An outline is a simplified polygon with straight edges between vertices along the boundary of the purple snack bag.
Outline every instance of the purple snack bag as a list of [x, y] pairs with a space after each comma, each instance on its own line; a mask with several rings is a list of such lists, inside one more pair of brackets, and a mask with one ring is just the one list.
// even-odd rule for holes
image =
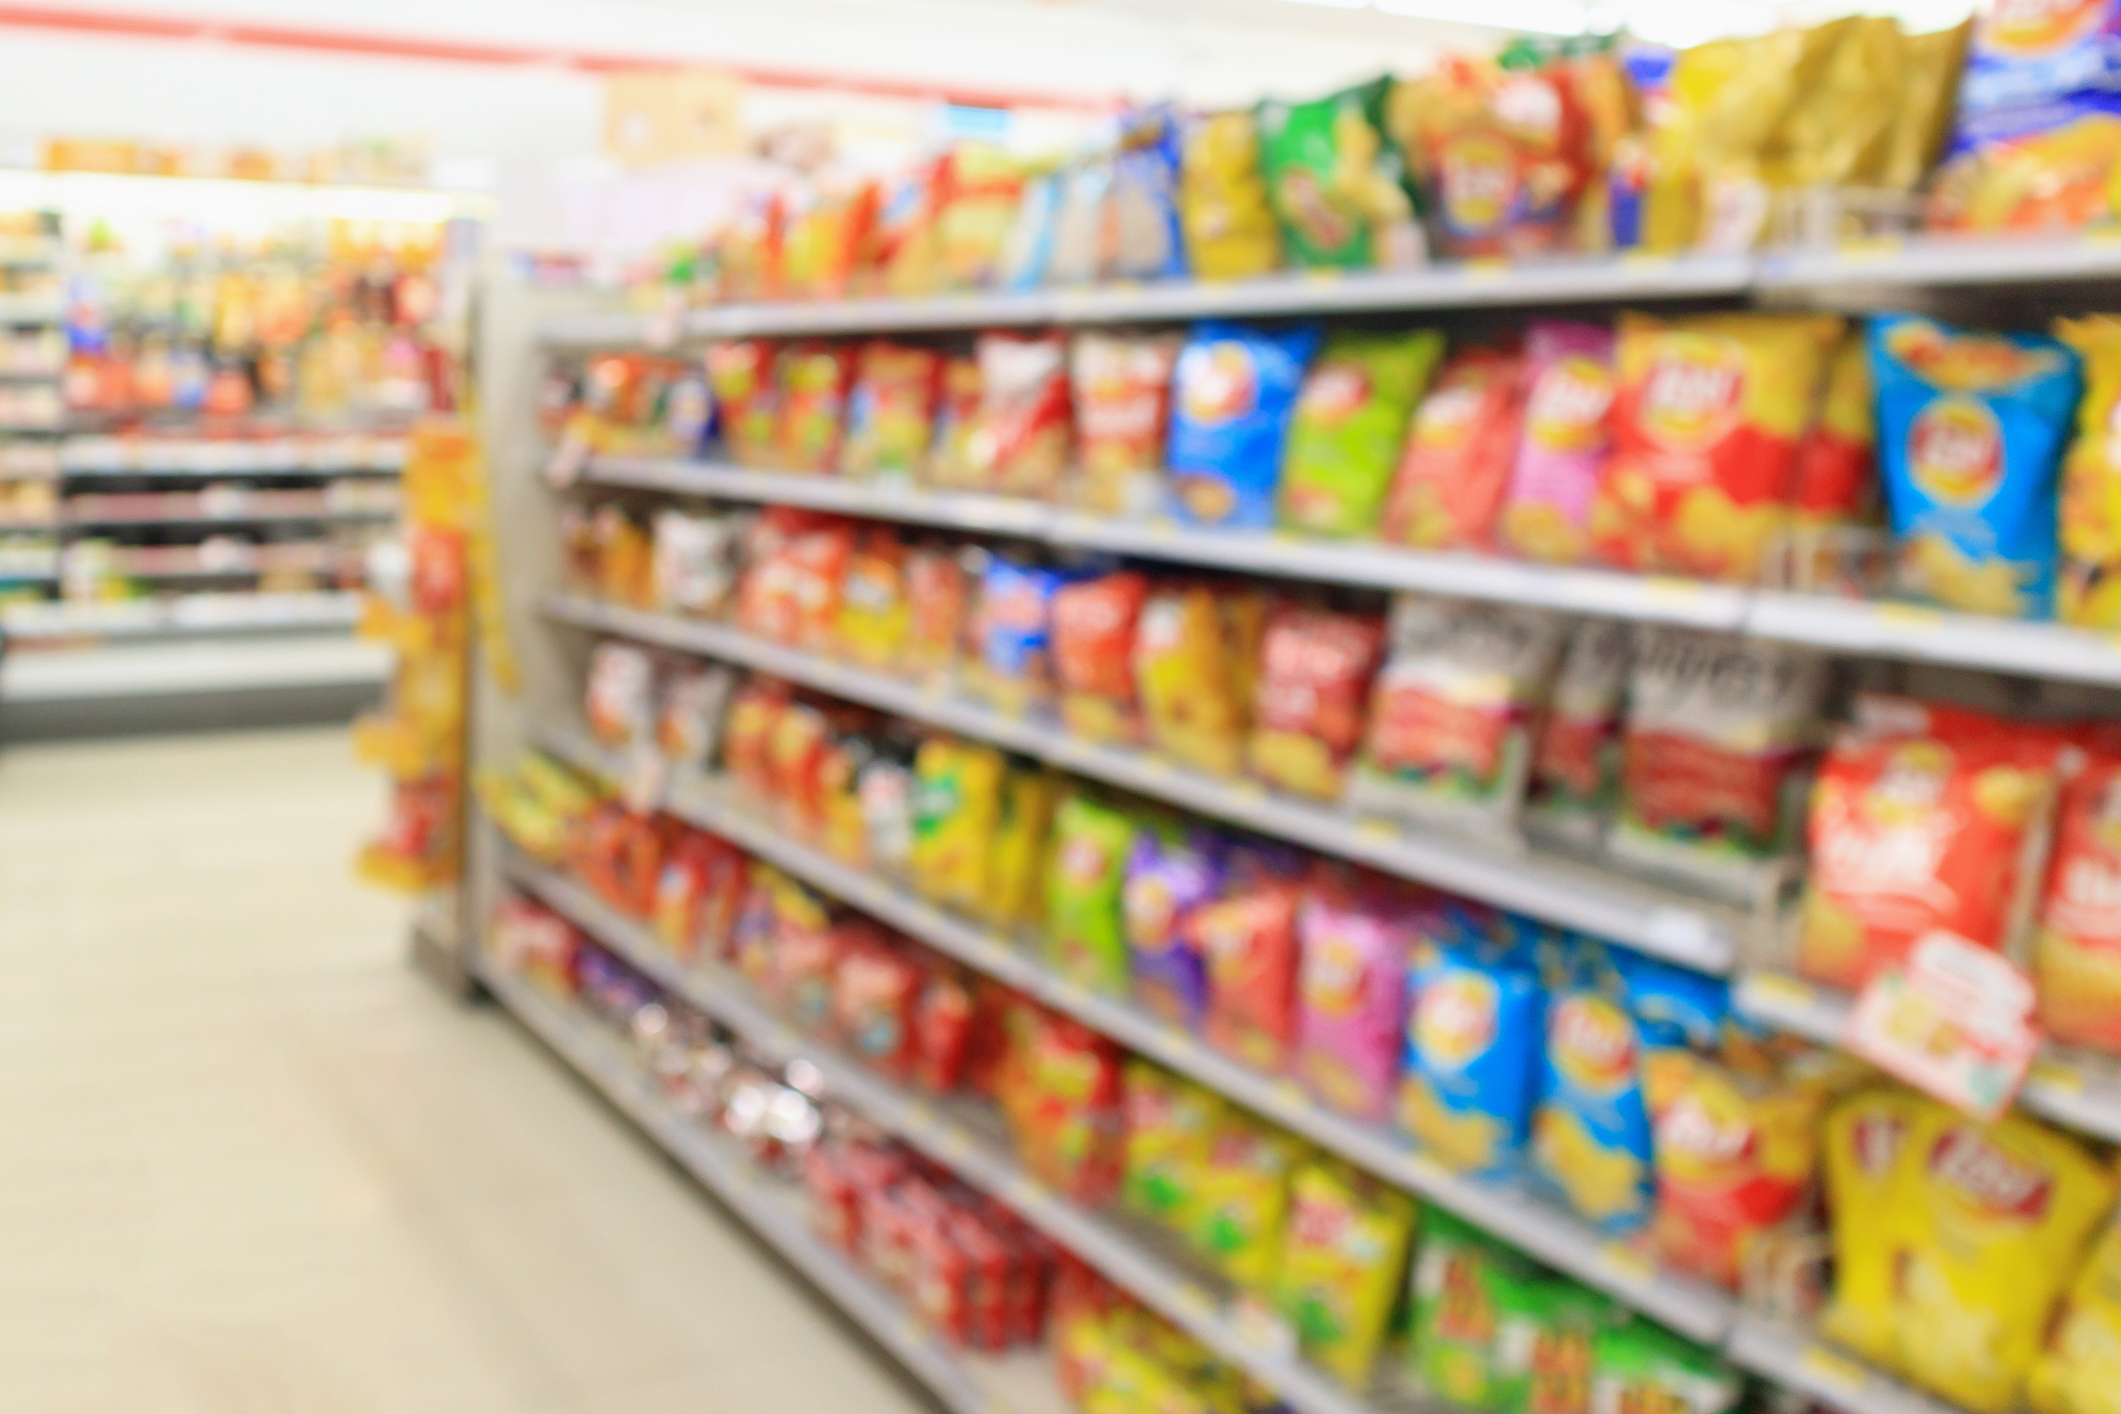
[[1140, 832], [1127, 864], [1122, 893], [1122, 911], [1135, 999], [1166, 1020], [1196, 1030], [1204, 1013], [1208, 996], [1205, 958], [1184, 934], [1181, 923], [1194, 908], [1220, 895], [1225, 879], [1220, 841], [1206, 832], [1191, 832], [1181, 838], [1168, 838], [1151, 829]]
[[1571, 321], [1535, 320], [1529, 325], [1525, 348], [1526, 401], [1519, 446], [1499, 524], [1500, 539], [1509, 550], [1526, 558], [1549, 563], [1578, 564], [1589, 556], [1589, 511], [1610, 450], [1611, 409], [1615, 388], [1613, 364], [1614, 336], [1608, 328]]
[[1299, 943], [1297, 1070], [1306, 1085], [1323, 1103], [1357, 1118], [1380, 1120], [1389, 1116], [1393, 1105], [1400, 1061], [1400, 1040], [1408, 1004], [1409, 942], [1405, 924], [1381, 899], [1342, 897], [1315, 890], [1305, 897], [1298, 914]]

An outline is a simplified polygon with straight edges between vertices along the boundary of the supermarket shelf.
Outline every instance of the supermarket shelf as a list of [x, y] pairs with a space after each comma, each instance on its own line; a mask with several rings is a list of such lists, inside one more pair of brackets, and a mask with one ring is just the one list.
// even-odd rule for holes
[[1105, 1217], [1054, 1193], [1031, 1177], [1003, 1145], [947, 1112], [954, 1107], [914, 1094], [787, 1025], [758, 1004], [743, 981], [717, 965], [682, 966], [641, 927], [580, 887], [507, 851], [511, 876], [666, 989], [681, 996], [779, 1062], [808, 1061], [823, 1078], [824, 1091], [944, 1164], [969, 1183], [1008, 1203], [1022, 1216], [1218, 1353], [1268, 1385], [1301, 1414], [1372, 1414], [1381, 1407], [1296, 1359], [1259, 1348], [1245, 1339], [1209, 1286], [1158, 1254]]
[[1924, 606], [1849, 600], [1767, 591], [1754, 593], [1745, 618], [1744, 630], [1758, 636], [1850, 654], [1930, 662], [2085, 683], [2121, 685], [2121, 640], [2112, 635], [2062, 626], [1945, 611]]
[[60, 292], [54, 290], [49, 292], [24, 294], [0, 293], [0, 325], [58, 324], [64, 315], [64, 299]]
[[35, 603], [0, 606], [0, 634], [13, 638], [205, 636], [214, 634], [309, 629], [349, 629], [359, 620], [361, 595], [351, 592], [319, 592], [311, 593], [200, 593], [164, 600]]
[[[2020, 1106], [2059, 1124], [2113, 1142], [2121, 1142], [2121, 1067], [2110, 1060], [2050, 1045], [2035, 1061], [2019, 1097]], [[1754, 1019], [1823, 1045], [1840, 1046], [1854, 1002], [1849, 994], [1779, 972], [1753, 971], [1740, 977], [1733, 991], [1734, 1006]]]
[[1489, 845], [1415, 830], [1266, 791], [1250, 782], [1221, 780], [1174, 766], [1156, 754], [1089, 743], [1037, 718], [1009, 716], [962, 697], [761, 640], [727, 626], [604, 605], [572, 595], [548, 597], [545, 612], [557, 621], [736, 663], [877, 708], [1029, 754], [1057, 766], [1260, 832], [1616, 941], [1702, 971], [1727, 972], [1735, 963], [1749, 920], [1739, 911], [1525, 846]]
[[548, 1046], [894, 1357], [955, 1414], [1042, 1414], [1062, 1408], [1056, 1391], [1048, 1401], [1029, 1401], [1003, 1394], [996, 1385], [1023, 1386], [1029, 1381], [997, 1379], [1000, 1367], [1013, 1363], [953, 1350], [922, 1326], [899, 1298], [856, 1269], [846, 1258], [813, 1234], [797, 1201], [776, 1181], [763, 1175], [729, 1142], [717, 1138], [669, 1104], [611, 1040], [474, 950], [474, 967], [480, 981], [516, 1019]]
[[2121, 241], [2114, 232], [2094, 232], [2079, 238], [1926, 235], [1876, 241], [1831, 250], [1782, 252], [1762, 258], [1754, 284], [1762, 293], [1795, 294], [1867, 287], [1949, 287], [1998, 286], [2121, 279]]
[[395, 509], [328, 509], [321, 507], [305, 511], [233, 511], [225, 513], [108, 515], [68, 516], [61, 527], [68, 531], [142, 529], [184, 530], [188, 529], [263, 526], [280, 526], [319, 523], [349, 524], [396, 520], [398, 513]]
[[1931, 1398], [1789, 1326], [1758, 1316], [1741, 1314], [1725, 1350], [1734, 1363], [1781, 1386], [1803, 1393], [1844, 1414], [1960, 1414], [1954, 1406]]
[[61, 444], [61, 463], [64, 473], [71, 478], [156, 476], [363, 475], [396, 473], [403, 465], [407, 448], [402, 439], [351, 435], [338, 436], [230, 438], [76, 435]]
[[134, 643], [110, 647], [48, 652], [13, 652], [0, 659], [0, 703], [81, 701], [197, 693], [246, 692], [279, 689], [379, 685], [387, 679], [393, 660], [388, 649], [340, 634], [248, 640], [233, 639], [190, 643]]
[[[1288, 272], [1230, 284], [1179, 281], [898, 299], [874, 299], [718, 306], [692, 311], [681, 322], [682, 337], [701, 339], [1064, 324], [1095, 324], [1225, 317], [1246, 318], [1481, 307], [1724, 297], [1746, 293], [1756, 265], [1751, 257], [1676, 257], [1632, 256], [1568, 258], [1508, 264], [1482, 261], [1443, 263], [1409, 270]], [[539, 331], [547, 345], [590, 347], [647, 342], [652, 316], [601, 314], [551, 321]]]
[[[1292, 1080], [1263, 1075], [1200, 1044], [1195, 1038], [1125, 1001], [1094, 991], [1055, 973], [1034, 954], [773, 828], [761, 811], [722, 783], [685, 780], [669, 789], [666, 808], [832, 896], [1065, 1014], [1378, 1175], [1504, 1238], [1522, 1250], [1699, 1340], [1713, 1343], [1728, 1329], [1733, 1307], [1727, 1295], [1696, 1282], [1661, 1273], [1644, 1258], [1514, 1188], [1462, 1178], [1415, 1151], [1408, 1138], [1387, 1128], [1346, 1118], [1320, 1105]], [[539, 742], [558, 757], [608, 780], [624, 780], [624, 763], [574, 731], [541, 731]]]

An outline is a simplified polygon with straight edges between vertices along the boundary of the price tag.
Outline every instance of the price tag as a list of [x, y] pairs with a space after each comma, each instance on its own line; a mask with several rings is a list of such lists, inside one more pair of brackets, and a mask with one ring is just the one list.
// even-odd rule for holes
[[2087, 1087], [2084, 1076], [2078, 1071], [2064, 1064], [2043, 1060], [2032, 1065], [2027, 1084], [2037, 1084], [2048, 1091], [2075, 1096], [2083, 1095]]
[[1507, 279], [1512, 268], [1507, 259], [1488, 257], [1468, 260], [1460, 266], [1465, 279], [1484, 282]]
[[1390, 842], [1398, 840], [1401, 835], [1400, 829], [1392, 822], [1376, 817], [1365, 817], [1356, 821], [1354, 828], [1357, 835], [1369, 840], [1379, 842]]
[[2026, 1076], [2040, 1039], [2031, 1022], [2034, 992], [2028, 977], [2006, 958], [1947, 932], [1933, 931], [1918, 940], [1904, 969], [1892, 969], [1875, 977], [1858, 998], [1845, 1043], [1851, 1051], [1939, 1099], [1987, 1121], [1999, 1118], [2011, 1105]]
[[1669, 254], [1637, 248], [1632, 248], [1622, 252], [1621, 261], [1624, 267], [1637, 268], [1656, 268], [1669, 266], [1674, 263], [1673, 257]]
[[1279, 1360], [1294, 1359], [1298, 1352], [1298, 1339], [1293, 1325], [1270, 1306], [1250, 1293], [1240, 1293], [1229, 1310], [1233, 1332], [1242, 1344], [1266, 1356]]
[[642, 743], [629, 753], [621, 783], [621, 795], [628, 808], [642, 815], [661, 809], [668, 786], [669, 763], [652, 744]]
[[1881, 261], [1897, 258], [1905, 246], [1904, 239], [1897, 235], [1880, 235], [1849, 240], [1839, 247], [1839, 255], [1845, 260], [1870, 261]]
[[1190, 1284], [1182, 1284], [1172, 1292], [1172, 1304], [1182, 1317], [1204, 1322], [1213, 1319], [1216, 1313], [1215, 1304], [1206, 1289]]
[[591, 452], [590, 443], [585, 431], [577, 425], [570, 425], [555, 448], [545, 468], [546, 480], [557, 490], [567, 490], [577, 482], [586, 468]]
[[1807, 1347], [1799, 1359], [1800, 1368], [1808, 1375], [1839, 1395], [1852, 1396], [1860, 1392], [1868, 1382], [1867, 1372], [1857, 1362], [1817, 1345]]
[[1656, 1272], [1654, 1261], [1644, 1253], [1623, 1242], [1610, 1240], [1601, 1247], [1601, 1263], [1630, 1280], [1647, 1281], [1654, 1279]]

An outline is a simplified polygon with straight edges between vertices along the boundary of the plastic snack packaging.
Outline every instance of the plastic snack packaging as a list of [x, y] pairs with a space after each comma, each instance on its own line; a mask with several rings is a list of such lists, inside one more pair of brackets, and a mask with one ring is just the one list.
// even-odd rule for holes
[[675, 668], [664, 685], [655, 730], [656, 743], [673, 771], [684, 773], [704, 772], [721, 742], [728, 703], [735, 684], [735, 671], [726, 664], [707, 664]]
[[725, 444], [736, 461], [748, 466], [771, 465], [776, 454], [780, 417], [780, 387], [777, 346], [764, 340], [745, 339], [709, 344], [704, 358]]
[[1867, 519], [1877, 500], [1876, 433], [1868, 353], [1861, 330], [1850, 330], [1836, 346], [1828, 362], [1816, 418], [1799, 451], [1793, 480], [1792, 507], [1800, 529], [1852, 524]]
[[1012, 1014], [1011, 1040], [1001, 1082], [1001, 1106], [1026, 1169], [1064, 1196], [1086, 1204], [1100, 1204], [1118, 1192], [1125, 1166], [1123, 1053], [1111, 1042], [1075, 1022], [1026, 1005]]
[[1623, 746], [1622, 809], [1612, 843], [1614, 852], [1642, 863], [1687, 874], [1710, 887], [1751, 897], [1761, 865], [1791, 853], [1802, 822], [1802, 767], [1816, 738], [1825, 678], [1824, 661], [1808, 652], [1731, 636], [1660, 627], [1638, 628]]
[[1601, 327], [1565, 321], [1537, 320], [1528, 327], [1524, 367], [1525, 400], [1519, 440], [1501, 513], [1500, 537], [1505, 549], [1525, 558], [1548, 563], [1575, 564], [1587, 558], [1592, 504], [1609, 455], [1614, 384], [1612, 334]]
[[1000, 258], [998, 274], [1000, 287], [1013, 292], [1034, 289], [1051, 281], [1059, 284], [1054, 265], [1054, 254], [1064, 202], [1069, 191], [1069, 169], [1039, 171], [1027, 175], [1019, 204]]
[[1483, 913], [1456, 901], [1441, 905], [1428, 932], [1430, 946], [1417, 950], [1413, 1005], [1406, 1030], [1405, 1075], [1401, 1091], [1401, 1122], [1429, 1155], [1453, 1170], [1493, 1177], [1511, 1176], [1520, 1169], [1540, 1088], [1546, 997], [1536, 961], [1527, 942], [1492, 937], [1493, 922]]
[[2036, 1414], [2121, 1414], [2121, 1230], [2111, 1225], [2099, 1239], [2071, 1287], [2063, 1311], [2027, 1382], [2027, 1401]]
[[940, 737], [925, 740], [915, 757], [913, 874], [916, 885], [930, 898], [974, 913], [987, 895], [989, 857], [999, 824], [1001, 783], [1006, 765], [1000, 752], [990, 747], [968, 745]]
[[2080, 319], [2056, 321], [2056, 336], [2075, 350], [2084, 363], [2085, 392], [2078, 405], [2075, 436], [2063, 465], [2059, 519], [2061, 557], [2055, 616], [2065, 623], [2108, 630], [2121, 628], [2121, 442], [2114, 434], [2121, 426], [2121, 317], [2089, 316]]
[[1834, 317], [1725, 314], [1665, 320], [1630, 313], [1621, 318], [1615, 357], [1617, 384], [1613, 407], [1613, 452], [1592, 509], [1593, 543], [1599, 557], [1620, 568], [1678, 573], [1737, 583], [1756, 583], [1786, 531], [1798, 447], [1811, 423], [1828, 353], [1844, 326]]
[[855, 785], [865, 831], [864, 855], [872, 869], [890, 878], [912, 878], [913, 872], [915, 825], [914, 804], [916, 779], [913, 765], [919, 744], [903, 734], [888, 731], [878, 741], [874, 754], [861, 765]]
[[1193, 1208], [1193, 1243], [1228, 1279], [1247, 1290], [1264, 1296], [1272, 1292], [1283, 1252], [1292, 1174], [1307, 1156], [1306, 1147], [1294, 1137], [1227, 1104], [1221, 1109], [1209, 1138], [1206, 1160], [1197, 1180]]
[[1261, 647], [1261, 669], [1255, 697], [1255, 720], [1246, 758], [1252, 772], [1267, 783], [1310, 797], [1335, 800], [1342, 792], [1346, 766], [1361, 741], [1364, 712], [1383, 643], [1383, 625], [1379, 617], [1285, 604], [1271, 614]]
[[848, 403], [846, 433], [839, 456], [839, 469], [849, 476], [912, 479], [920, 475], [932, 441], [944, 357], [934, 350], [873, 339], [860, 348], [856, 377]]
[[2121, 1054], [2121, 760], [2108, 744], [2062, 785], [2052, 850], [2034, 941], [2033, 960], [2040, 1023], [2051, 1039]]
[[1528, 812], [1538, 827], [1579, 843], [1596, 841], [1616, 807], [1621, 773], [1623, 712], [1632, 657], [1632, 636], [1626, 623], [1616, 620], [1581, 620], [1573, 627], [1538, 730], [1531, 771]]
[[1135, 819], [1126, 812], [1079, 792], [1064, 799], [1054, 817], [1052, 855], [1047, 876], [1047, 953], [1061, 972], [1086, 986], [1121, 995], [1128, 991], [1128, 962], [1121, 902], [1127, 866], [1139, 830]]
[[1053, 689], [1052, 605], [1065, 580], [1062, 572], [997, 552], [988, 559], [969, 627], [972, 649], [965, 675], [967, 685], [1003, 711], [1019, 713], [1051, 699]]
[[592, 651], [586, 677], [584, 717], [593, 735], [605, 745], [622, 749], [653, 740], [654, 663], [647, 651], [635, 645], [608, 642], [598, 644]]
[[915, 1012], [925, 979], [920, 968], [897, 948], [879, 938], [849, 947], [834, 976], [832, 1008], [835, 1034], [870, 1068], [895, 1079], [910, 1079], [915, 1057]]
[[1134, 998], [1155, 1014], [1192, 1032], [1201, 1026], [1209, 999], [1207, 963], [1188, 925], [1194, 912], [1220, 895], [1224, 880], [1221, 841], [1207, 831], [1162, 827], [1153, 822], [1139, 832], [1128, 861], [1121, 899]]
[[707, 618], [720, 613], [734, 591], [736, 577], [735, 556], [746, 520], [735, 516], [689, 514], [671, 507], [657, 511], [653, 523], [652, 573], [655, 604], [666, 611]]
[[1054, 816], [1061, 789], [1060, 778], [1028, 763], [1011, 762], [1002, 780], [998, 825], [989, 854], [987, 896], [979, 914], [1006, 932], [1036, 926], [1045, 916], [1045, 877]]
[[1381, 1346], [1406, 1259], [1416, 1214], [1410, 1198], [1338, 1162], [1320, 1159], [1298, 1169], [1292, 1179], [1289, 1226], [1280, 1275], [1281, 1304], [1296, 1327], [1304, 1356], [1354, 1387], [1366, 1383]]
[[972, 590], [961, 553], [951, 546], [926, 546], [909, 551], [903, 572], [908, 619], [903, 654], [903, 664], [914, 676], [933, 677], [956, 667], [965, 635]]
[[1017, 212], [1026, 173], [1019, 161], [999, 147], [963, 142], [949, 152], [943, 171], [942, 196], [935, 215], [935, 247], [942, 288], [952, 290], [986, 290], [999, 284], [1001, 262]]
[[1208, 998], [1202, 1031], [1216, 1049], [1261, 1071], [1279, 1072], [1287, 1058], [1296, 1034], [1295, 1000], [1299, 950], [1296, 921], [1301, 889], [1293, 878], [1267, 876], [1236, 882], [1222, 897], [1203, 904], [1190, 915], [1181, 931], [1207, 962]]
[[1395, 900], [1381, 887], [1357, 885], [1313, 888], [1299, 906], [1296, 1071], [1311, 1092], [1331, 1108], [1358, 1118], [1382, 1120], [1391, 1113], [1406, 1014], [1409, 940]]
[[1331, 536], [1370, 535], [1377, 530], [1396, 462], [1415, 403], [1443, 349], [1443, 334], [1428, 329], [1395, 336], [1342, 331], [1329, 337], [1303, 382], [1290, 431], [1280, 485], [1280, 523], [1286, 528]]
[[1408, 594], [1395, 597], [1391, 618], [1389, 655], [1375, 682], [1363, 754], [1349, 794], [1357, 806], [1505, 832], [1514, 830], [1531, 763], [1535, 724], [1562, 647], [1562, 621], [1541, 611]]
[[1939, 929], [1976, 945], [2019, 956], [2041, 883], [2044, 826], [2054, 803], [2059, 742], [2055, 736], [1960, 709], [1906, 699], [1870, 696], [1856, 702], [1855, 723], [1833, 741], [1813, 791], [1809, 831], [1810, 863], [1798, 942], [1798, 966], [1806, 975], [1836, 986], [1859, 989], [1881, 970], [1903, 965], [1918, 940]]
[[1223, 1104], [1218, 1096], [1136, 1056], [1126, 1063], [1124, 1081], [1126, 1116], [1125, 1174], [1121, 1196], [1130, 1208], [1173, 1229], [1187, 1232], [1195, 1219], [1200, 1179], [1208, 1163], [1213, 1132], [1222, 1119]]
[[1915, 315], [1878, 318], [1869, 328], [1872, 369], [1877, 391], [1880, 456], [1901, 589], [1951, 608], [2012, 617], [2043, 618], [2051, 613], [2058, 546], [2056, 503], [2057, 472], [2078, 399], [2080, 379], [2077, 356], [2061, 343], [2036, 336], [1967, 333]]
[[637, 520], [617, 505], [599, 506], [592, 520], [598, 566], [598, 593], [612, 602], [640, 607], [653, 607], [655, 592], [653, 541]]
[[1592, 1338], [1590, 1357], [1591, 1376], [1589, 1408], [1592, 1414], [1624, 1414], [1628, 1411], [1655, 1409], [1673, 1414], [1733, 1414], [1745, 1394], [1744, 1380], [1718, 1354], [1681, 1338], [1639, 1315], [1598, 1328]]
[[984, 481], [987, 465], [975, 459], [972, 440], [979, 427], [983, 402], [981, 365], [976, 355], [951, 353], [944, 358], [934, 421], [933, 445], [925, 466], [927, 482], [944, 488], [988, 490], [992, 488]]
[[1416, 407], [1386, 508], [1383, 535], [1386, 540], [1426, 549], [1486, 549], [1492, 546], [1519, 441], [1524, 404], [1525, 362], [1515, 349], [1477, 347], [1451, 354]]
[[1281, 240], [1260, 167], [1258, 131], [1255, 115], [1248, 111], [1227, 111], [1197, 119], [1183, 129], [1179, 200], [1188, 263], [1195, 277], [1207, 281], [1239, 280], [1269, 273], [1281, 264]]
[[1195, 769], [1226, 777], [1238, 773], [1251, 714], [1253, 672], [1266, 613], [1265, 599], [1256, 591], [1196, 585], [1158, 590], [1143, 604], [1134, 641], [1133, 668], [1146, 734], [1158, 750]]
[[1096, 741], [1135, 741], [1140, 737], [1140, 720], [1136, 705], [1133, 659], [1137, 625], [1151, 588], [1147, 577], [1136, 571], [1122, 571], [1066, 586], [1055, 593], [1052, 606], [1052, 656], [1059, 689], [1062, 719], [1072, 733]]
[[782, 256], [783, 296], [790, 298], [845, 299], [857, 269], [871, 245], [880, 196], [879, 186], [872, 180], [819, 190], [807, 203], [788, 213]]
[[1084, 331], [1075, 335], [1070, 352], [1070, 374], [1076, 418], [1079, 468], [1076, 498], [1083, 509], [1094, 513], [1133, 519], [1161, 512], [1166, 504], [1163, 467], [1169, 432], [1172, 382], [1180, 341], [1172, 336], [1126, 336]]
[[870, 523], [858, 531], [842, 582], [837, 639], [842, 650], [850, 659], [874, 669], [896, 669], [903, 659], [909, 620], [906, 574], [909, 552], [898, 531]]
[[1381, 79], [1315, 101], [1292, 105], [1270, 100], [1259, 107], [1260, 162], [1290, 264], [1304, 268], [1401, 268], [1421, 264], [1427, 254], [1406, 187], [1403, 161], [1384, 138], [1384, 107], [1391, 80]]
[[1109, 199], [1109, 224], [1112, 240], [1111, 256], [1099, 275], [1120, 280], [1151, 280], [1177, 278], [1186, 274], [1186, 254], [1180, 220], [1179, 193], [1182, 161], [1177, 119], [1169, 105], [1156, 105], [1122, 115]]
[[1316, 326], [1300, 325], [1271, 330], [1211, 321], [1194, 326], [1178, 359], [1174, 376], [1172, 421], [1168, 458], [1177, 515], [1199, 525], [1268, 529], [1273, 525], [1284, 451], [1305, 368], [1319, 344]]
[[1599, 949], [1586, 947], [1569, 963], [1566, 977], [1553, 989], [1548, 1010], [1542, 1096], [1534, 1117], [1532, 1141], [1533, 1176], [1581, 1217], [1608, 1232], [1625, 1233], [1640, 1227], [1651, 1215], [1654, 1190], [1652, 1131], [1641, 1080], [1641, 1042], [1636, 1019], [1627, 1006], [1625, 985]]
[[990, 333], [981, 335], [977, 347], [981, 391], [979, 408], [964, 444], [970, 483], [978, 488], [1008, 494], [1050, 498], [1058, 492], [1070, 455], [1071, 428], [1066, 339], [1059, 335], [1021, 335]]

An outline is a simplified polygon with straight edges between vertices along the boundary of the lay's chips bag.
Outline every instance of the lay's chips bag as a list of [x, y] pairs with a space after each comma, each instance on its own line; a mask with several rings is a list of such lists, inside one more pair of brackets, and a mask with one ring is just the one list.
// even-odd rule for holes
[[2102, 750], [2063, 786], [2059, 799], [2052, 852], [2035, 935], [2033, 963], [2040, 1024], [2052, 1039], [2121, 1054], [2121, 758]]
[[1455, 902], [1443, 905], [1442, 933], [1415, 973], [1415, 1003], [1408, 1022], [1401, 1099], [1401, 1121], [1428, 1154], [1454, 1170], [1490, 1175], [1513, 1173], [1521, 1162], [1540, 1085], [1545, 993], [1530, 947], [1489, 937], [1486, 918]]
[[1328, 536], [1368, 535], [1376, 532], [1413, 407], [1443, 351], [1444, 337], [1438, 330], [1420, 330], [1398, 335], [1340, 331], [1328, 338], [1317, 361], [1305, 375], [1291, 425], [1280, 487], [1280, 522], [1287, 529]]
[[1293, 1175], [1288, 1230], [1279, 1277], [1282, 1307], [1296, 1328], [1304, 1356], [1353, 1386], [1366, 1383], [1386, 1333], [1415, 1220], [1415, 1206], [1408, 1196], [1338, 1162], [1321, 1160], [1303, 1166]]
[[1624, 987], [1600, 948], [1586, 946], [1569, 961], [1564, 982], [1553, 990], [1548, 1011], [1542, 1091], [1532, 1128], [1533, 1178], [1585, 1220], [1612, 1233], [1628, 1232], [1642, 1225], [1650, 1215], [1653, 1193], [1651, 1125], [1640, 1076], [1641, 1042], [1635, 1019], [1627, 1007]]
[[2078, 397], [2080, 378], [2077, 356], [2061, 343], [2037, 336], [1968, 333], [1919, 316], [1889, 316], [1873, 321], [1870, 333], [1872, 369], [1877, 390], [1879, 448], [1901, 589], [1955, 609], [2020, 618], [2047, 618], [2053, 598], [2058, 544], [2055, 498], [2057, 471]]
[[2075, 438], [2063, 467], [2058, 534], [2062, 556], [2055, 611], [2062, 622], [2094, 628], [2121, 629], [2121, 317], [2089, 316], [2079, 319], [2057, 321], [2055, 334], [2083, 358], [2086, 387], [2078, 407]]
[[2065, 1309], [2028, 1381], [2027, 1400], [2038, 1414], [2121, 1414], [2121, 1227], [2109, 1226], [2071, 1287]]

